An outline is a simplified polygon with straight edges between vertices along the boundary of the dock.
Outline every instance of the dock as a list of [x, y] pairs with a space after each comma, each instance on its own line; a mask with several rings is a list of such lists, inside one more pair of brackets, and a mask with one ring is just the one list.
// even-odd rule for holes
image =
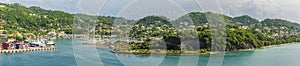
[[26, 52], [37, 51], [50, 50], [54, 50], [58, 48], [54, 46], [50, 46], [48, 47], [31, 47], [27, 49], [12, 49], [4, 50], [0, 50], [0, 53], [17, 53]]

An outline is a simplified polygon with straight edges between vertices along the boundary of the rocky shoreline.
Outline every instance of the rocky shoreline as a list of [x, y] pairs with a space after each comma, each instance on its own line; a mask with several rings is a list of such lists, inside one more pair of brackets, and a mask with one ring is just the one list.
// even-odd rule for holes
[[286, 46], [297, 42], [293, 42], [293, 43], [280, 44], [276, 45], [272, 45], [266, 46], [259, 48], [243, 49], [233, 51], [217, 52], [209, 52], [201, 53], [201, 51], [200, 50], [194, 51], [183, 51], [185, 52], [178, 50], [153, 50], [155, 51], [151, 50], [142, 50], [144, 49], [140, 50], [124, 51], [112, 51], [114, 50], [110, 51], [117, 54], [130, 54], [145, 55], [150, 55], [148, 54], [157, 55], [167, 55], [180, 56], [185, 55], [183, 56], [188, 55], [186, 56], [191, 55], [203, 55], [212, 54], [216, 54], [230, 52], [245, 51], [252, 51], [257, 49], [261, 49], [270, 48], [278, 46]]

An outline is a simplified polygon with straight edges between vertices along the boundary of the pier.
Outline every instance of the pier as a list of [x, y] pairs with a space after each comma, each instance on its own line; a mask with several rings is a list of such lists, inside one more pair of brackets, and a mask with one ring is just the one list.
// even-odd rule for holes
[[58, 48], [54, 46], [50, 46], [48, 47], [31, 47], [27, 49], [12, 49], [4, 50], [0, 50], [0, 53], [15, 53], [26, 52], [37, 51], [50, 50], [54, 50]]

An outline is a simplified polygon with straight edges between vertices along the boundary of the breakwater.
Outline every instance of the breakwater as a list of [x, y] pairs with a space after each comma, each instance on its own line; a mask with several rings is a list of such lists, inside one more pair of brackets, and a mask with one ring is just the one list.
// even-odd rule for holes
[[54, 46], [50, 46], [48, 47], [31, 47], [27, 49], [12, 49], [4, 50], [0, 50], [0, 53], [15, 53], [26, 52], [37, 51], [50, 50], [54, 50], [58, 48]]

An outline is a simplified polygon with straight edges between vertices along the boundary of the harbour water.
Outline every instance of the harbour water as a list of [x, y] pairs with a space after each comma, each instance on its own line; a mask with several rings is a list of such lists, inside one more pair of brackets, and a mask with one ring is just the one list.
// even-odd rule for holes
[[[224, 60], [222, 66], [300, 66], [300, 62], [299, 64], [300, 58], [300, 43], [296, 43], [289, 45], [285, 46], [281, 46], [263, 49], [259, 49], [255, 50], [247, 51], [229, 52], [225, 54]], [[37, 51], [24, 53], [2, 54], [0, 56], [0, 65], [3, 66], [77, 66], [76, 55], [74, 55], [72, 39], [56, 39], [56, 45], [59, 49], [55, 50]], [[126, 64], [121, 63], [121, 62], [116, 55], [117, 54], [112, 53], [106, 48], [98, 48], [99, 53], [97, 53], [100, 58], [99, 58], [104, 66], [123, 66]], [[191, 57], [189, 56], [162, 56], [164, 57], [163, 61], [158, 65], [163, 66], [175, 66], [178, 64], [180, 57]], [[209, 55], [200, 55], [198, 61], [198, 66], [207, 66], [207, 64], [209, 60]], [[142, 59], [146, 59], [150, 56], [144, 55], [133, 55], [123, 54], [119, 54], [117, 55], [131, 58], [129, 57], [136, 57]], [[142, 66], [146, 66], [148, 65], [142, 64], [136, 64], [135, 65]], [[130, 59], [126, 60], [129, 62], [134, 60]], [[152, 66], [154, 65], [150, 65], [148, 66]]]

